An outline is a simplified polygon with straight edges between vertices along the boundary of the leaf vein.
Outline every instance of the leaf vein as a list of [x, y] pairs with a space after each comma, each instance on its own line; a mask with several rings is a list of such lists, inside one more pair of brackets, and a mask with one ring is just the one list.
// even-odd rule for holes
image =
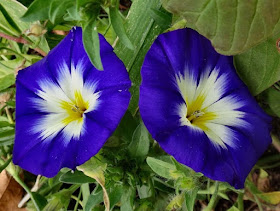
[[238, 7], [239, 3], [238, 5], [238, 0], [236, 0], [237, 2], [236, 8], [236, 12], [234, 24], [233, 35], [230, 48], [229, 51], [231, 51], [234, 45], [234, 41], [236, 36], [236, 29], [238, 18], [238, 13], [239, 15], [238, 11]]
[[210, 2], [212, 1], [210, 0], [204, 5], [204, 6], [199, 13], [199, 14], [195, 22], [195, 26], [196, 24], [200, 19], [201, 18], [201, 14], [203, 14], [203, 12], [206, 8], [207, 10], [207, 6], [208, 7]]
[[267, 55], [268, 50], [268, 46], [266, 43], [266, 48], [265, 53], [266, 51], [265, 55], [264, 70], [263, 75], [262, 73], [262, 78], [259, 84], [256, 88], [257, 92], [260, 88], [261, 87], [262, 87], [264, 83], [264, 81], [266, 74], [265, 74], [267, 71], [267, 60], [268, 56]]
[[245, 47], [246, 49], [247, 44], [249, 40], [250, 35], [252, 28], [253, 23], [255, 19], [257, 13], [257, 9], [258, 7], [259, 1], [257, 0], [256, 7], [255, 7], [253, 16], [250, 26], [247, 36], [245, 44], [243, 46], [242, 51]]

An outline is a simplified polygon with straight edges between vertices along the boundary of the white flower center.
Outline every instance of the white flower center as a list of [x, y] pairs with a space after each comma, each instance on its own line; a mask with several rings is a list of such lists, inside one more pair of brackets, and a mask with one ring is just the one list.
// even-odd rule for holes
[[215, 146], [218, 147], [226, 148], [226, 144], [235, 148], [236, 143], [232, 142], [233, 130], [228, 126], [243, 126], [249, 124], [242, 119], [245, 113], [237, 110], [243, 106], [243, 102], [233, 95], [228, 95], [224, 96], [226, 89], [230, 82], [228, 77], [225, 73], [219, 76], [219, 70], [215, 69], [212, 71], [206, 71], [200, 78], [199, 83], [197, 83], [195, 77], [189, 74], [191, 72], [186, 69], [184, 76], [180, 74], [176, 76], [176, 84], [185, 102], [185, 103], [179, 105], [177, 112], [180, 117], [181, 126], [189, 126], [195, 129], [203, 130]]
[[59, 67], [58, 74], [59, 72], [58, 80], [58, 84], [52, 81], [44, 79], [38, 82], [40, 89], [36, 94], [41, 98], [33, 98], [31, 99], [34, 106], [42, 112], [46, 113], [48, 114], [42, 116], [34, 125], [32, 131], [35, 133], [40, 133], [42, 139], [50, 138], [50, 139], [61, 131], [67, 136], [70, 142], [72, 137], [79, 138], [83, 131], [85, 114], [97, 109], [98, 106], [100, 93], [95, 91], [96, 89], [96, 83], [84, 81], [83, 76], [84, 67], [80, 61], [77, 66], [71, 65], [71, 72], [65, 62]]

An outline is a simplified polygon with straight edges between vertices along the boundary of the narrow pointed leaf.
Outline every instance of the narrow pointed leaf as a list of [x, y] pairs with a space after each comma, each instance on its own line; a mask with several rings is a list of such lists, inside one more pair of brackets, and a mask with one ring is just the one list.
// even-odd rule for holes
[[14, 30], [19, 34], [21, 33], [21, 31], [17, 24], [16, 24], [12, 18], [6, 10], [1, 4], [0, 2], [0, 12], [2, 13], [6, 20], [12, 28]]
[[198, 188], [195, 188], [191, 190], [186, 192], [185, 195], [185, 203], [187, 211], [192, 211], [194, 209], [194, 205], [195, 203], [198, 190]]
[[35, 205], [37, 209], [37, 210], [41, 211], [39, 210], [43, 210], [43, 208], [47, 205], [47, 201], [45, 197], [44, 197], [38, 193], [34, 192], [32, 192], [32, 198]]
[[152, 9], [151, 17], [152, 15], [152, 17], [158, 25], [159, 25], [164, 29], [166, 29], [170, 27], [172, 22], [172, 14], [164, 10], [165, 9], [160, 10]]
[[132, 81], [133, 86], [130, 90], [132, 97], [129, 107], [129, 110], [133, 113], [135, 112], [138, 106], [139, 90], [139, 86], [141, 82], [140, 70], [144, 59], [146, 54], [154, 40], [158, 35], [164, 31], [155, 21], [152, 17], [153, 9], [159, 10], [161, 6], [160, 0], [151, 1], [149, 0], [134, 0], [129, 11], [129, 15], [126, 19], [124, 26], [126, 30], [127, 34], [135, 48], [132, 50], [128, 48], [121, 42], [117, 42], [115, 49], [115, 51], [118, 56], [124, 63], [127, 69], [130, 74], [130, 78]]
[[24, 14], [27, 9], [20, 3], [16, 1], [5, 0], [1, 0], [0, 19], [0, 31], [7, 33], [11, 35], [18, 36], [25, 30], [29, 27], [29, 24], [22, 21], [18, 18], [20, 17]]
[[149, 140], [149, 134], [144, 124], [142, 123], [140, 123], [134, 132], [133, 137], [132, 135], [132, 140], [128, 148], [128, 149], [130, 156], [138, 158], [145, 158], [147, 154], [148, 154], [150, 141]]
[[173, 171], [177, 170], [176, 169], [175, 165], [173, 165], [164, 161], [155, 158], [149, 157], [148, 156], [147, 161], [146, 159], [147, 163], [155, 173], [159, 174], [158, 175], [168, 179], [173, 179], [173, 178], [170, 173]]
[[5, 163], [0, 166], [0, 173], [9, 165], [12, 159], [12, 157], [9, 158], [9, 159], [5, 161]]
[[134, 50], [134, 47], [127, 35], [125, 31], [122, 19], [119, 13], [119, 11], [117, 7], [110, 7], [109, 9], [110, 19], [114, 30], [122, 43], [128, 48], [132, 50]]
[[49, 18], [52, 23], [56, 23], [56, 21], [60, 19], [66, 12], [66, 10], [70, 8], [70, 7], [74, 5], [74, 2], [71, 0], [63, 0], [65, 1], [57, 0], [53, 0], [50, 5], [49, 14]]
[[21, 19], [26, 22], [30, 22], [40, 20], [44, 20], [48, 19], [49, 15], [49, 9], [52, 2], [52, 0], [47, 0], [49, 1], [43, 0], [36, 0], [32, 2], [32, 3], [28, 8], [28, 9], [24, 15], [23, 15]]
[[62, 183], [76, 184], [93, 183], [96, 181], [94, 179], [87, 176], [82, 172], [80, 171], [76, 171], [72, 173], [73, 172], [69, 171], [59, 177], [59, 181], [64, 182]]
[[83, 25], [83, 42], [85, 50], [90, 59], [90, 60], [95, 67], [99, 70], [103, 70], [103, 68], [100, 55], [100, 46], [98, 33], [97, 31], [95, 19], [93, 18], [92, 20], [88, 22], [84, 27]]

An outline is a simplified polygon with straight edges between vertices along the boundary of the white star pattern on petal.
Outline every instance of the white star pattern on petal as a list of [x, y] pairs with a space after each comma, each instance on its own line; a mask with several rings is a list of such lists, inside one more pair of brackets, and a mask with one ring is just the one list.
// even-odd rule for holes
[[184, 75], [179, 74], [176, 78], [176, 84], [186, 104], [180, 104], [177, 109], [177, 112], [180, 117], [181, 126], [191, 126], [191, 127], [203, 130], [217, 148], [221, 147], [227, 149], [226, 144], [234, 148], [236, 143], [232, 142], [233, 133], [229, 126], [246, 126], [248, 123], [242, 119], [246, 113], [237, 110], [244, 106], [243, 102], [236, 97], [229, 95], [224, 97], [226, 85], [229, 79], [227, 75], [223, 75], [219, 76], [219, 70], [215, 69], [212, 71], [206, 71], [200, 78], [198, 85], [196, 85], [196, 79], [187, 73], [191, 71], [186, 70]]
[[82, 59], [76, 66], [72, 63], [70, 71], [65, 61], [60, 65], [58, 70], [59, 74], [58, 81], [56, 82], [44, 79], [38, 82], [40, 89], [36, 94], [41, 98], [31, 98], [32, 103], [42, 112], [46, 113], [48, 114], [42, 116], [39, 121], [35, 122], [34, 126], [31, 130], [35, 133], [40, 133], [41, 138], [46, 139], [52, 137], [62, 131], [69, 141], [72, 137], [79, 138], [84, 129], [83, 125], [86, 113], [90, 112], [98, 108], [100, 92], [96, 92], [97, 83], [84, 81], [83, 76], [84, 69]]

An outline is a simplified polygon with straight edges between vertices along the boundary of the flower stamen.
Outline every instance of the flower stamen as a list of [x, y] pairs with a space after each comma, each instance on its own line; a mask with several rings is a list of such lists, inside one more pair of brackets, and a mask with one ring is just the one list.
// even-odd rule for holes
[[78, 113], [82, 115], [86, 110], [86, 108], [80, 108], [76, 105], [75, 105], [70, 109], [73, 111]]
[[199, 110], [196, 110], [196, 111], [191, 114], [192, 115], [187, 116], [187, 119], [191, 122], [198, 117], [203, 116], [205, 113]]

